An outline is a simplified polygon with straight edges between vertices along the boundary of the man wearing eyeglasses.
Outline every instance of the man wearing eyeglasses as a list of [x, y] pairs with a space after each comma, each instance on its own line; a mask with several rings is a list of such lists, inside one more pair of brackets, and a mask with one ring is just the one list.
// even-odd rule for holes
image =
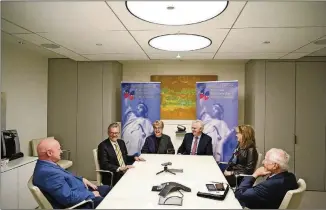
[[213, 155], [212, 146], [212, 138], [204, 133], [202, 132], [204, 127], [203, 122], [199, 120], [196, 120], [192, 122], [192, 133], [189, 133], [185, 134], [183, 141], [177, 152], [178, 154], [193, 155]]
[[[128, 152], [124, 140], [118, 139], [120, 132], [118, 123], [111, 123], [108, 128], [108, 134], [109, 138], [101, 142], [98, 147], [98, 159], [101, 170], [106, 170], [110, 171], [114, 173], [113, 180], [113, 186], [116, 184], [127, 170], [135, 166], [130, 165], [135, 161], [146, 161], [140, 157], [136, 154], [133, 156], [128, 156]], [[109, 185], [110, 183], [110, 176], [106, 173], [102, 173], [102, 183]]]
[[[245, 177], [238, 188], [235, 192], [236, 199], [238, 199], [242, 206], [252, 209], [278, 209], [287, 191], [297, 189], [298, 185], [294, 174], [288, 171], [288, 165], [290, 156], [284, 151], [280, 149], [272, 148], [266, 154], [265, 158], [263, 162], [263, 166], [259, 168], [254, 172], [252, 176]], [[255, 186], [253, 186], [257, 178], [263, 176], [267, 176], [266, 180], [260, 183]]]

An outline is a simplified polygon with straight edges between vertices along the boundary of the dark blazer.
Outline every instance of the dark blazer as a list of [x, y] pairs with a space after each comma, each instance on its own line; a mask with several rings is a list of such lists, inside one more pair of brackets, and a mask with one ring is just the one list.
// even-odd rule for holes
[[95, 197], [93, 193], [86, 188], [82, 180], [82, 177], [75, 176], [54, 163], [48, 162], [50, 161], [37, 160], [33, 176], [33, 184], [39, 188], [54, 208], [54, 209], [58, 209], [70, 207], [86, 199], [94, 199]]
[[[197, 150], [197, 155], [213, 155], [212, 146], [212, 138], [209, 136], [203, 133], [202, 133]], [[180, 147], [179, 148], [177, 153], [186, 154], [188, 155], [191, 154], [191, 148], [194, 136], [192, 133], [189, 133], [185, 134], [183, 141]]]
[[161, 139], [159, 145], [157, 145], [158, 143], [155, 135], [148, 136], [145, 141], [145, 142], [141, 151], [141, 153], [148, 153], [163, 154], [167, 154], [167, 151], [168, 149], [172, 151], [171, 154], [173, 151], [173, 155], [175, 152], [174, 147], [170, 138], [168, 135], [162, 134]]
[[[229, 161], [229, 162], [228, 166], [226, 170], [230, 171], [234, 171], [235, 173], [248, 174], [250, 175], [253, 174], [257, 163], [258, 157], [258, 153], [254, 145], [250, 147], [245, 149], [238, 148], [233, 154]], [[236, 158], [236, 163], [232, 162], [234, 158]]]
[[[112, 144], [109, 139], [107, 139], [103, 141], [98, 145], [98, 157], [99, 165], [101, 170], [106, 170], [110, 171], [114, 173], [113, 184], [114, 186], [122, 176], [124, 172], [116, 172], [117, 170], [120, 166], [114, 149]], [[117, 142], [120, 148], [125, 164], [128, 165], [132, 164], [134, 159], [134, 156], [130, 156], [126, 155], [128, 154], [126, 146], [124, 141], [118, 138]], [[110, 185], [110, 175], [107, 173], [102, 173], [102, 183], [106, 185]]]
[[278, 209], [287, 191], [299, 188], [298, 187], [295, 175], [289, 172], [283, 172], [278, 174], [277, 174], [253, 187], [253, 185], [256, 180], [254, 177], [245, 177], [238, 188], [235, 193], [236, 198], [238, 199], [242, 206], [252, 209]]

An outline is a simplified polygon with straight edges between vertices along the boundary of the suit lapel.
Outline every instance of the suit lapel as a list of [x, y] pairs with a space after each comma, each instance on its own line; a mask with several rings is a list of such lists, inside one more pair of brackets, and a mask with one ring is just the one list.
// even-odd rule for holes
[[200, 138], [197, 150], [197, 154], [200, 153], [201, 149], [204, 148], [205, 148], [205, 144], [206, 144], [204, 136], [204, 133], [202, 133]]
[[107, 147], [109, 151], [108, 152], [112, 154], [112, 156], [114, 159], [117, 165], [119, 165], [119, 161], [118, 161], [116, 153], [114, 148], [110, 140], [111, 139], [107, 139]]

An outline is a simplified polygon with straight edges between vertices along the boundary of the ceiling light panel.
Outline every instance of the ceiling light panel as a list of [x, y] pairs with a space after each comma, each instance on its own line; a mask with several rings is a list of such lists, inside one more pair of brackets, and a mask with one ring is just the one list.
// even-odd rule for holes
[[203, 22], [211, 19], [221, 14], [227, 7], [229, 1], [126, 1], [126, 6], [130, 13], [136, 17], [145, 21], [152, 23], [166, 25], [172, 25], [176, 26], [193, 24]]
[[202, 49], [207, 47], [211, 45], [211, 40], [206, 37], [193, 34], [168, 34], [156, 37], [155, 37], [150, 40], [149, 41], [149, 45], [156, 49], [168, 51], [182, 52], [183, 51], [192, 51]]

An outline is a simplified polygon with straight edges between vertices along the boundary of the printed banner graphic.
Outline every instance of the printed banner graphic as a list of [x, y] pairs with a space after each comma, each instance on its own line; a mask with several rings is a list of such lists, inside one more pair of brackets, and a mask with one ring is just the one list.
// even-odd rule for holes
[[203, 132], [212, 137], [213, 150], [213, 154], [216, 161], [229, 161], [237, 144], [237, 140], [235, 128], [238, 124], [238, 81], [213, 81], [211, 82], [197, 82], [196, 85], [197, 96], [196, 105], [196, 117], [204, 122], [204, 130]]
[[136, 83], [128, 82], [121, 82], [122, 116], [121, 121], [122, 125], [122, 131], [121, 138], [125, 141], [128, 151], [128, 155], [133, 155], [138, 152], [139, 154], [147, 136], [151, 135], [153, 131], [152, 123], [156, 120], [160, 120], [160, 104], [161, 100], [160, 93], [161, 90], [159, 82]]

